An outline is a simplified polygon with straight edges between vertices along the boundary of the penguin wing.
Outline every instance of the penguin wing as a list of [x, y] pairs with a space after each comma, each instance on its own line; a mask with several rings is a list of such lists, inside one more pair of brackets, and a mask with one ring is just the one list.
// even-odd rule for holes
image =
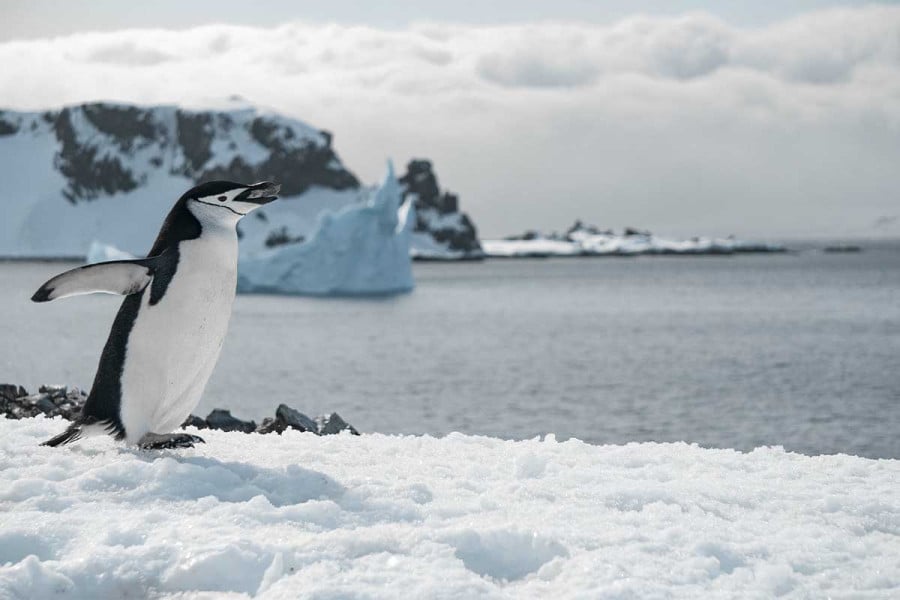
[[43, 284], [31, 298], [35, 302], [43, 302], [71, 296], [93, 293], [104, 293], [124, 295], [130, 295], [144, 290], [153, 278], [157, 256], [153, 258], [106, 262], [89, 265], [73, 269], [56, 276]]

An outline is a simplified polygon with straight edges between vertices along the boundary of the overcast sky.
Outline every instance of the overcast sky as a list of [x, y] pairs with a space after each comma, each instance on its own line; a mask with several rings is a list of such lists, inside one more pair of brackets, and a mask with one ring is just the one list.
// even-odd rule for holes
[[461, 194], [462, 204], [486, 236], [507, 234], [527, 228], [562, 229], [577, 217], [604, 227], [639, 226], [677, 235], [736, 233], [761, 237], [900, 234], [900, 180], [900, 6], [828, 2], [597, 2], [585, 0], [470, 2], [402, 1], [385, 8], [371, 2], [228, 2], [154, 3], [4, 1], [0, 13], [0, 106], [28, 110], [93, 99], [210, 106], [233, 94], [334, 132], [336, 148], [350, 169], [369, 182], [379, 179], [387, 156], [402, 166], [411, 156], [432, 158], [443, 186]]

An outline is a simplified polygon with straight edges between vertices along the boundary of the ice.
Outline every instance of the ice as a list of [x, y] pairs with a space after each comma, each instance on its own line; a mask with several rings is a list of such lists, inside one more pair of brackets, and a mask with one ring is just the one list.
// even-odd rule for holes
[[85, 261], [89, 264], [110, 261], [135, 259], [135, 256], [127, 252], [122, 251], [114, 246], [95, 240], [91, 242]]
[[388, 171], [382, 184], [367, 202], [349, 205], [334, 213], [328, 212], [320, 214], [317, 227], [303, 243], [288, 243], [269, 250], [262, 250], [255, 253], [242, 251], [239, 266], [238, 291], [314, 295], [355, 295], [390, 294], [410, 291], [414, 285], [410, 255], [410, 237], [416, 219], [411, 201], [402, 204], [401, 192], [392, 167], [388, 164]]
[[844, 455], [810, 457], [765, 447], [746, 453], [679, 443], [596, 446], [553, 438], [513, 441], [453, 434], [443, 438], [373, 434], [321, 436], [293, 431], [267, 436], [203, 430], [207, 443], [189, 451], [149, 453], [128, 449], [106, 438], [92, 438], [63, 449], [38, 446], [66, 423], [42, 418], [0, 422], [0, 594], [1, 598], [202, 597], [396, 597], [501, 598], [895, 597], [900, 581], [900, 461], [866, 459]]

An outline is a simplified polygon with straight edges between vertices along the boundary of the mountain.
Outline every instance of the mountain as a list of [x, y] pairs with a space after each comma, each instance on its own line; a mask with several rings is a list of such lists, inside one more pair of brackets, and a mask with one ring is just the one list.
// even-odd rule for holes
[[[281, 182], [283, 200], [259, 210], [241, 224], [242, 252], [250, 253], [306, 239], [316, 227], [319, 213], [366, 202], [372, 193], [344, 166], [332, 146], [332, 135], [294, 119], [248, 107], [219, 110], [190, 110], [174, 106], [141, 106], [106, 103], [89, 103], [40, 112], [0, 111], [0, 196], [4, 217], [0, 226], [0, 257], [84, 257], [94, 239], [139, 256], [148, 250], [167, 211], [182, 193], [200, 181], [223, 178], [243, 182], [271, 179]], [[415, 234], [420, 243], [455, 257], [459, 243], [448, 242], [443, 220], [436, 221], [434, 236], [424, 220]], [[454, 217], [445, 211], [440, 218]]]

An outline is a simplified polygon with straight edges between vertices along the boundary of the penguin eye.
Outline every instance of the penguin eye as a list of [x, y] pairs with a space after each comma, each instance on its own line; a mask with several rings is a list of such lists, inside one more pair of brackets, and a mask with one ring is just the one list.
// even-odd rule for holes
[[219, 196], [218, 199], [221, 202], [223, 202], [227, 200], [227, 196], [226, 196], [222, 195], [224, 196]]

